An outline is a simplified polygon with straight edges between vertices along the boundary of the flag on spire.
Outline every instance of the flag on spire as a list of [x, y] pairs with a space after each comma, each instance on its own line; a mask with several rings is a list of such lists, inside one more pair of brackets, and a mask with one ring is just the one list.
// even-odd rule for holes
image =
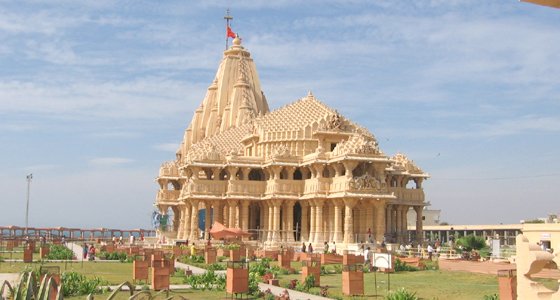
[[228, 24], [227, 29], [226, 36], [228, 37], [235, 38], [236, 36], [236, 35], [232, 30]]

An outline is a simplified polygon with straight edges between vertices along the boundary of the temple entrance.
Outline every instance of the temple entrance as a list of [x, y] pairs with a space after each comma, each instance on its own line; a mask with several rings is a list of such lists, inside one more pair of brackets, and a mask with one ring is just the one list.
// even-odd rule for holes
[[302, 210], [301, 205], [297, 201], [293, 209], [293, 219], [294, 229], [293, 227], [294, 239], [296, 241], [300, 241], [301, 235], [301, 228]]

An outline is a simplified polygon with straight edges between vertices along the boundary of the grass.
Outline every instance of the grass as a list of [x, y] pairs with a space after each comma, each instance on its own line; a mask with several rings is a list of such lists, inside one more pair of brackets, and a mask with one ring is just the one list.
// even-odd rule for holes
[[[459, 300], [482, 299], [486, 295], [498, 293], [498, 282], [496, 276], [461, 272], [454, 272], [435, 270], [428, 271], [408, 272], [401, 272], [390, 275], [391, 291], [403, 287], [408, 290], [415, 292], [423, 299], [455, 299]], [[111, 285], [117, 285], [125, 281], [132, 282], [132, 263], [105, 263], [83, 262], [76, 262], [72, 263], [45, 263], [44, 266], [59, 266], [61, 272], [68, 271], [74, 271], [84, 274], [89, 277], [97, 276], [109, 281]], [[341, 274], [330, 274], [321, 276], [321, 286], [329, 285], [328, 295], [332, 297], [347, 299], [352, 298], [342, 296]], [[176, 292], [189, 299], [203, 299], [208, 300], [225, 298], [225, 292], [184, 290]], [[18, 273], [27, 268], [38, 269], [41, 265], [40, 263], [26, 264], [22, 263], [0, 262], [0, 273]], [[365, 273], [364, 278], [366, 298], [375, 295], [374, 278], [374, 273]], [[387, 274], [377, 273], [377, 293], [384, 296], [387, 291]], [[301, 280], [301, 274], [280, 275], [280, 287], [286, 287], [291, 279]], [[180, 276], [171, 276], [171, 284], [182, 284], [184, 279]], [[119, 293], [118, 299], [128, 299], [128, 293]], [[301, 269], [301, 263], [295, 262], [291, 265], [297, 269]], [[319, 294], [319, 288], [313, 288], [312, 292]], [[84, 299], [84, 297], [77, 297], [74, 299]]]
[[[420, 271], [416, 272], [402, 272], [391, 274], [389, 279], [391, 290], [396, 290], [402, 287], [410, 291], [416, 292], [418, 296], [424, 299], [453, 299], [460, 300], [483, 299], [484, 295], [498, 293], [498, 286], [497, 277], [492, 275], [486, 275], [463, 272], [435, 271]], [[347, 299], [354, 299], [342, 295], [341, 274], [330, 274], [321, 276], [321, 286], [329, 285], [328, 296], [333, 297]], [[374, 273], [364, 273], [364, 287], [366, 296], [375, 296]], [[387, 275], [382, 273], [377, 273], [377, 294], [385, 296], [387, 292], [388, 282]], [[294, 274], [281, 276], [280, 285], [285, 288], [291, 279], [296, 279], [301, 282], [301, 274]], [[319, 288], [313, 288], [311, 291], [315, 293], [319, 293]]]

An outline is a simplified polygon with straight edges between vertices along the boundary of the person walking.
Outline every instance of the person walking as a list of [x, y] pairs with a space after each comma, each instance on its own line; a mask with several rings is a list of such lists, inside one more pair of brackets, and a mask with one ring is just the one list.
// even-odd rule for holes
[[84, 243], [83, 248], [83, 260], [86, 260], [87, 259], [88, 251], [88, 247], [87, 243]]
[[306, 247], [305, 243], [302, 243], [301, 253], [302, 251], [302, 253], [306, 253]]
[[309, 243], [307, 250], [308, 253], [313, 253], [313, 250], [312, 243]]
[[431, 245], [432, 244], [428, 244], [427, 249], [428, 254], [428, 258], [431, 262], [432, 258], [432, 257], [434, 249]]

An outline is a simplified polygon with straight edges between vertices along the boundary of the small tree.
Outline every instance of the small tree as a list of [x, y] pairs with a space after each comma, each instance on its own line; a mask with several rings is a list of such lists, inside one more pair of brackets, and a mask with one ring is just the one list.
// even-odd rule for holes
[[457, 240], [457, 245], [458, 245], [462, 246], [464, 250], [468, 251], [475, 250], [480, 250], [486, 247], [486, 244], [484, 238], [482, 237], [472, 235], [468, 235], [463, 237], [462, 237]]

